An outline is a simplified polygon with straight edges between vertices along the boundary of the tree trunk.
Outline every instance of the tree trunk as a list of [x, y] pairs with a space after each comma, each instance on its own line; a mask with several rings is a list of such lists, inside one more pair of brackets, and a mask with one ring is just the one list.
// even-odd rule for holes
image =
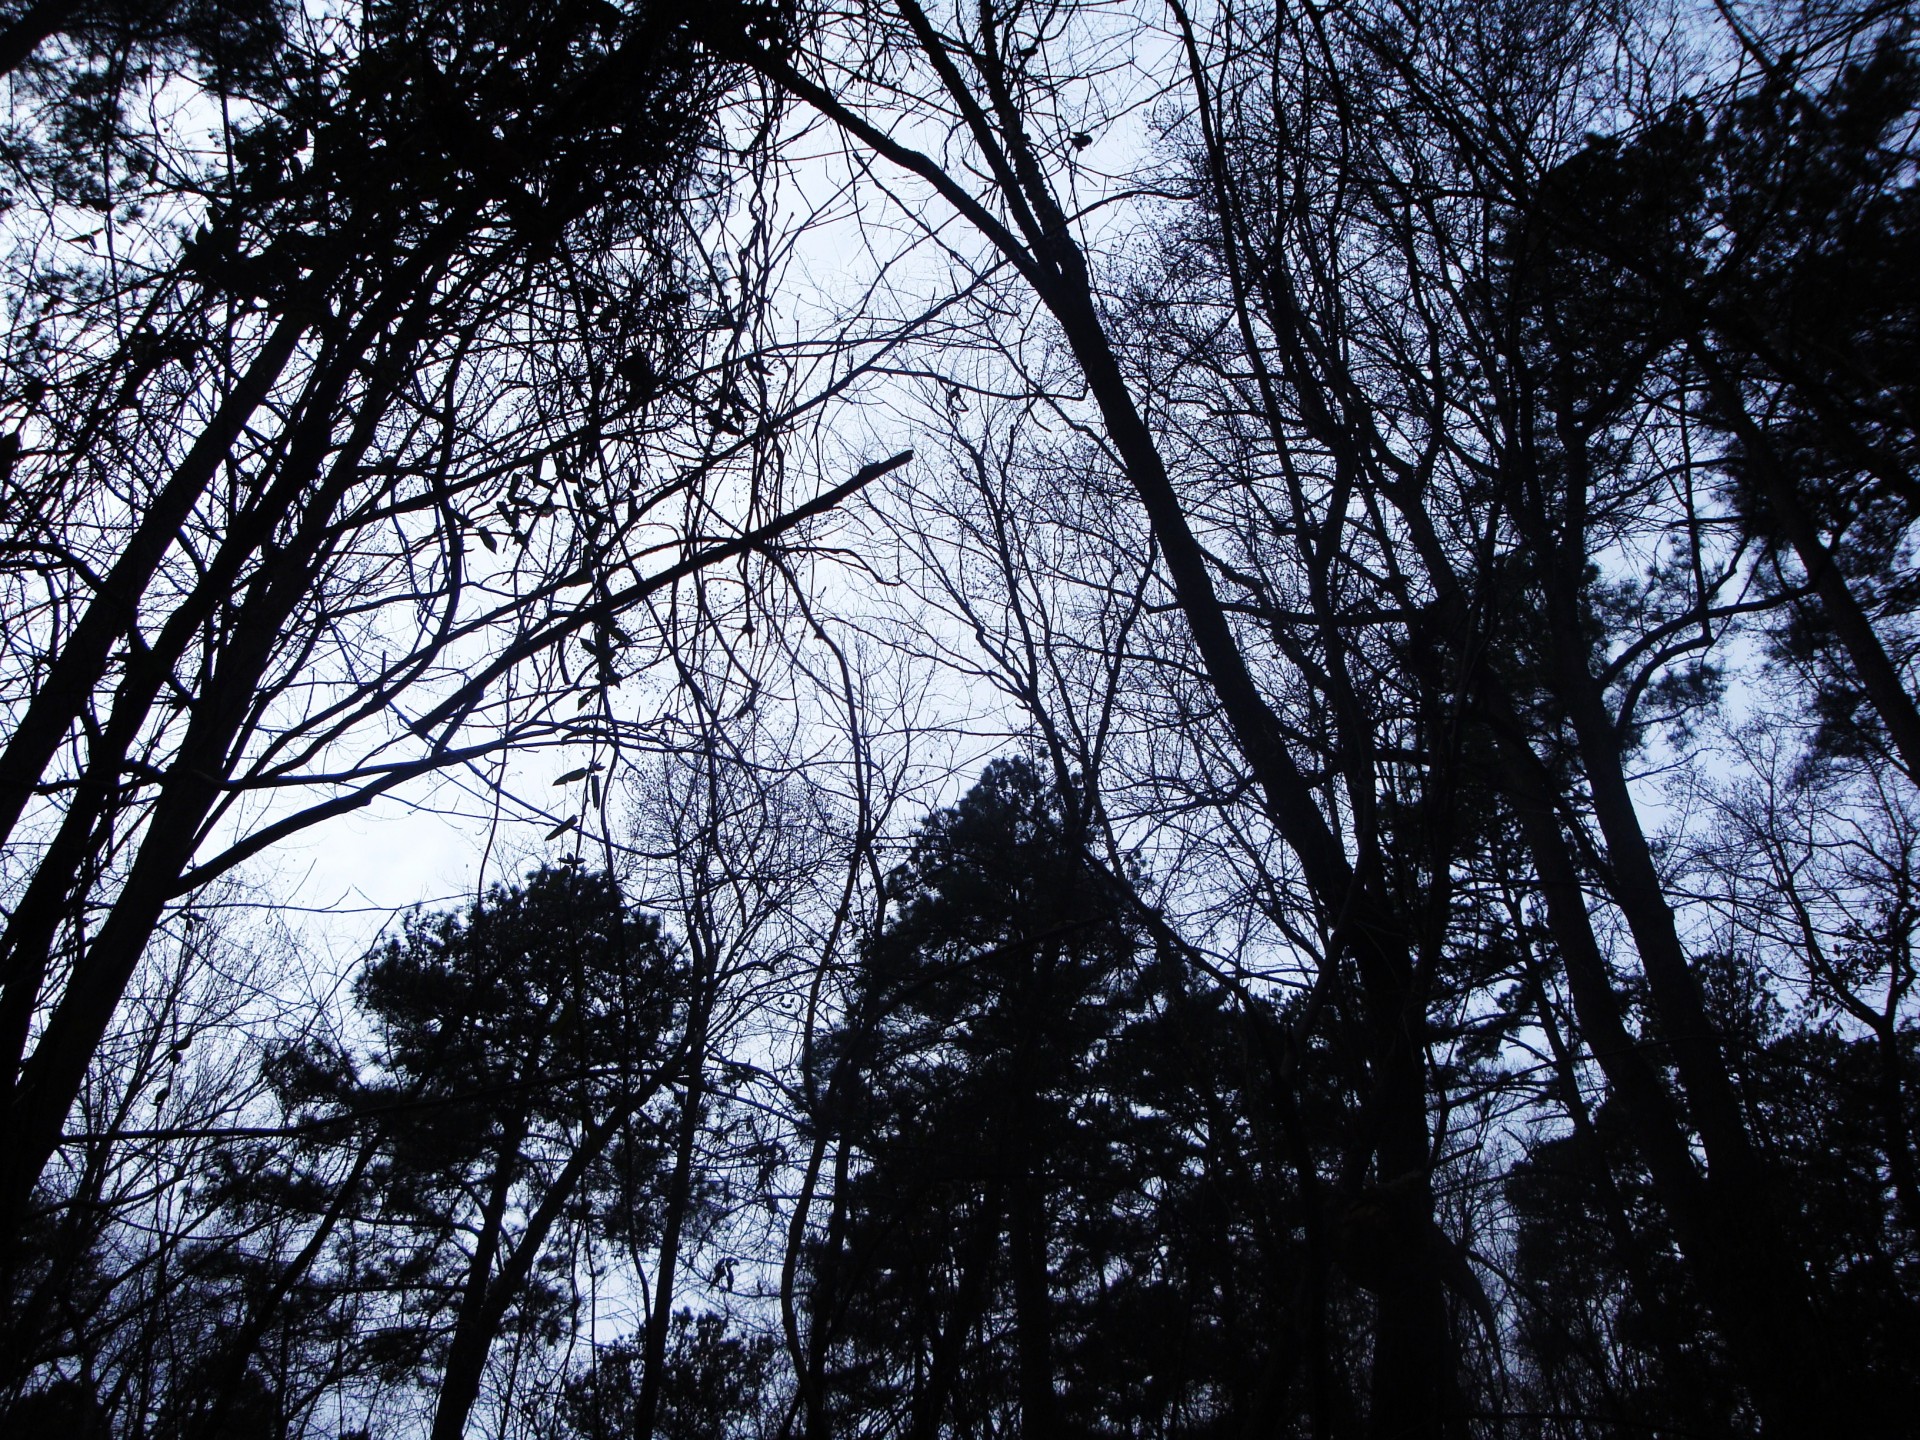
[[1916, 1168], [1912, 1133], [1908, 1118], [1907, 1085], [1899, 1028], [1891, 1019], [1874, 1029], [1878, 1063], [1875, 1096], [1884, 1135], [1883, 1145], [1895, 1194], [1897, 1211], [1912, 1243], [1920, 1246], [1920, 1172]]
[[[112, 646], [123, 641], [136, 620], [139, 601], [185, 520], [230, 454], [231, 448], [284, 369], [308, 323], [308, 317], [291, 312], [283, 317], [165, 486], [144, 509], [138, 525], [71, 634], [66, 637], [0, 757], [0, 837], [10, 836], [36, 785], [108, 667]], [[12, 986], [11, 958], [0, 979]]]
[[[360, 462], [376, 439], [387, 396], [401, 383], [429, 321], [434, 297], [426, 276], [447, 256], [463, 229], [463, 215], [445, 221], [411, 258], [403, 273], [410, 283], [392, 288], [360, 321], [353, 334], [368, 347], [388, 331], [388, 320], [406, 308], [406, 317], [380, 357], [366, 399], [341, 445], [326, 454], [328, 468], [297, 515], [297, 523], [272, 567], [263, 567], [246, 586], [227, 640], [210, 661], [192, 718], [160, 789], [135, 861], [98, 935], [76, 960], [70, 980], [8, 1098], [0, 1187], [0, 1275], [10, 1269], [12, 1240], [35, 1185], [58, 1145], [60, 1131], [128, 983], [197, 846], [200, 829], [222, 793], [234, 763], [232, 749], [257, 699], [260, 684], [285, 625], [305, 597], [318, 563], [335, 537], [336, 509], [357, 481]], [[320, 459], [325, 438], [304, 433]], [[12, 964], [27, 964], [26, 951], [15, 949]], [[306, 472], [294, 465], [295, 481]]]
[[926, 1387], [913, 1397], [908, 1440], [936, 1440], [960, 1373], [967, 1342], [990, 1295], [989, 1275], [1004, 1212], [1004, 1189], [997, 1178], [986, 1187], [960, 1261], [961, 1272], [945, 1327], [937, 1337]]
[[1810, 1350], [1818, 1346], [1817, 1326], [1799, 1273], [1770, 1232], [1769, 1217], [1752, 1213], [1760, 1197], [1734, 1194], [1701, 1178], [1680, 1117], [1644, 1046], [1627, 1030], [1604, 956], [1593, 933], [1580, 880], [1536, 756], [1503, 725], [1501, 750], [1548, 912], [1549, 927], [1566, 970], [1582, 1034], [1626, 1113], [1638, 1149], [1696, 1280], [1769, 1435], [1808, 1440], [1827, 1432], [1821, 1417], [1837, 1413], [1821, 1395], [1826, 1380], [1808, 1373]]
[[460, 1440], [483, 1381], [488, 1354], [509, 1309], [521, 1293], [548, 1236], [586, 1174], [619, 1129], [664, 1084], [664, 1070], [641, 1089], [629, 1095], [585, 1133], [524, 1229], [519, 1242], [486, 1289], [463, 1296], [462, 1310], [437, 1401], [430, 1440]]
[[500, 1250], [507, 1204], [523, 1163], [520, 1150], [527, 1129], [524, 1111], [499, 1153], [462, 1292], [431, 1429], [431, 1440], [461, 1440], [467, 1419], [480, 1388], [494, 1332], [487, 1303], [494, 1286], [493, 1267]]
[[1902, 676], [1809, 515], [1766, 432], [1749, 415], [1737, 388], [1703, 344], [1692, 349], [1702, 366], [1713, 400], [1742, 444], [1742, 454], [1773, 519], [1803, 568], [1871, 706], [1881, 719], [1901, 768], [1915, 785], [1920, 785], [1920, 711]]
[[674, 1169], [670, 1180], [660, 1250], [655, 1269], [653, 1303], [646, 1324], [642, 1381], [636, 1405], [634, 1440], [651, 1440], [656, 1428], [664, 1375], [667, 1336], [670, 1325], [681, 1239], [691, 1199], [693, 1162], [699, 1134], [705, 1086], [704, 1040], [695, 1046], [675, 1144]]

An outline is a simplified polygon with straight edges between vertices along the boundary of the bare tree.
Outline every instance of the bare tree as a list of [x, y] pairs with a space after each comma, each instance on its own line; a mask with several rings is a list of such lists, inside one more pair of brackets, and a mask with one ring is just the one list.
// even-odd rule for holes
[[11, 473], [13, 727], [0, 762], [0, 818], [24, 864], [0, 949], [0, 1027], [9, 1056], [6, 1205], [21, 1215], [128, 977], [169, 905], [301, 828], [366, 805], [414, 778], [591, 732], [606, 722], [605, 695], [659, 658], [626, 617], [707, 565], [750, 558], [899, 462], [795, 503], [764, 458], [783, 416], [753, 412], [739, 383], [737, 291], [754, 278], [707, 267], [698, 235], [723, 174], [695, 163], [729, 76], [689, 51], [672, 18], [565, 8], [512, 19], [478, 12], [370, 12], [363, 26], [313, 30], [245, 100], [198, 233], [170, 253], [164, 237], [89, 283], [121, 286], [117, 300], [37, 323], [37, 372], [18, 394], [28, 413]]

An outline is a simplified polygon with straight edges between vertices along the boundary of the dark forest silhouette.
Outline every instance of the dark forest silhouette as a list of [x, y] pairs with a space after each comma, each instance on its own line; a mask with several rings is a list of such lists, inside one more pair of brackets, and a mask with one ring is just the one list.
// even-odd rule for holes
[[[89, 1437], [1241, 1437], [1902, 1436], [1920, 1424], [1920, 625], [1920, 27], [1911, 6], [1352, 0], [1280, 5], [487, 3], [17, 0], [0, 12], [6, 308], [0, 446], [0, 1427]], [[343, 974], [323, 974], [285, 856], [397, 803], [437, 809], [485, 840], [489, 885], [403, 914]]]

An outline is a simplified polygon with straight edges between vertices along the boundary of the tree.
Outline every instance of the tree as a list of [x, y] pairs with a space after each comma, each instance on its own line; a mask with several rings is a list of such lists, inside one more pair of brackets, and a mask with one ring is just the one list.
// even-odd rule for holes
[[[1377, 1277], [1373, 1422], [1381, 1434], [1413, 1433], [1434, 1425], [1456, 1432], [1463, 1419], [1431, 1200], [1432, 1139], [1427, 1116], [1421, 919], [1389, 885], [1370, 835], [1357, 864], [1349, 855], [1249, 660], [1249, 650], [1219, 592], [1207, 548], [1125, 366], [1082, 243], [1055, 183], [1067, 163], [1034, 129], [1035, 101], [1053, 82], [1027, 65], [1050, 22], [1016, 11], [982, 11], [943, 31], [914, 0], [901, 0], [896, 19], [870, 16], [871, 32], [832, 38], [803, 59], [824, 69], [809, 74], [783, 48], [762, 45], [731, 16], [718, 17], [702, 34], [719, 54], [752, 67], [816, 110], [875, 155], [925, 184], [967, 222], [1043, 307], [1078, 369], [1114, 458], [1150, 523], [1168, 586], [1185, 620], [1195, 656], [1271, 824], [1300, 865], [1324, 939], [1323, 962], [1331, 973], [1353, 964], [1369, 1030], [1369, 1155], [1384, 1202], [1379, 1207], [1400, 1263]], [[883, 115], [904, 96], [923, 122], [966, 148], [970, 161], [947, 164], [889, 134]], [[883, 51], [920, 65], [912, 90], [892, 82], [869, 102], [858, 80], [860, 63]], [[1368, 814], [1373, 780], [1364, 717], [1349, 707], [1345, 740], [1363, 793], [1348, 797], [1356, 814]], [[1446, 875], [1445, 859], [1435, 856], [1432, 874]]]
[[[573, 859], [530, 880], [670, 915], [677, 946], [649, 940], [658, 993], [605, 1005], [583, 1048], [651, 1035], [645, 1063], [567, 1069], [546, 965], [481, 963], [502, 893], [409, 930], [269, 1065], [279, 1104], [225, 1082], [214, 1124], [132, 1120], [174, 1070], [172, 1032], [129, 990], [16, 1236], [29, 1409], [151, 1434], [405, 1428], [528, 1433], [1394, 1437], [1610, 1433], [1897, 1434], [1916, 1401], [1916, 884], [1911, 217], [1920, 76], [1905, 8], [1343, 0], [1303, 6], [886, 5], [287, 17], [223, 59], [184, 32], [87, 9], [14, 71], [13, 171], [14, 447], [0, 458], [0, 705], [14, 676], [19, 809], [0, 878], [0, 1010], [42, 1101], [150, 901], [149, 957], [189, 935], [189, 888], [304, 824], [456, 763], [569, 849], [594, 836], [618, 889]], [[842, 513], [829, 548], [802, 523], [897, 461], [795, 506], [787, 428], [918, 429], [931, 463]], [[176, 87], [226, 104], [232, 165], [196, 168], [143, 102], [170, 64]], [[158, 547], [120, 630], [89, 619], [148, 518]], [[545, 746], [575, 747], [547, 803], [520, 786]], [[180, 535], [158, 502], [211, 436]]]
[[[1086, 1129], [1073, 1114], [1087, 1084], [1077, 1074], [1105, 1021], [1129, 946], [1111, 931], [1063, 828], [1075, 822], [1048, 798], [1031, 768], [1004, 762], [990, 768], [954, 811], [930, 821], [890, 888], [897, 917], [867, 956], [834, 1087], [848, 1113], [822, 1117], [863, 1159], [833, 1196], [839, 1223], [833, 1253], [818, 1258], [812, 1321], [817, 1345], [883, 1314], [907, 1334], [905, 1347], [882, 1330], [876, 1355], [846, 1363], [886, 1365], [888, 1386], [904, 1365], [919, 1377], [896, 1402], [885, 1391], [854, 1391], [860, 1411], [910, 1406], [912, 1435], [931, 1437], [942, 1429], [950, 1406], [971, 1417], [990, 1413], [1001, 1393], [1017, 1407], [1023, 1434], [1055, 1433], [1059, 1337], [1052, 1313], [1056, 1221]], [[1015, 1354], [1002, 1372], [975, 1353], [975, 1336], [1004, 1293], [1011, 1296]]]
[[[647, 1109], [685, 1072], [686, 973], [654, 921], [631, 910], [609, 878], [574, 865], [538, 869], [521, 886], [497, 886], [466, 914], [414, 915], [373, 957], [355, 985], [356, 1000], [375, 1037], [375, 1051], [364, 1064], [339, 1047], [307, 1045], [283, 1049], [270, 1066], [289, 1113], [307, 1117], [304, 1149], [316, 1153], [291, 1168], [271, 1150], [233, 1168], [223, 1190], [235, 1214], [306, 1205], [316, 1225], [281, 1293], [253, 1302], [225, 1357], [230, 1377], [209, 1392], [213, 1430], [271, 1317], [264, 1312], [317, 1268], [337, 1293], [388, 1294], [385, 1323], [358, 1322], [368, 1360], [416, 1374], [434, 1390], [433, 1434], [459, 1437], [480, 1393], [490, 1348], [509, 1322], [537, 1330], [565, 1311], [540, 1262], [571, 1229], [591, 1220], [595, 1191], [633, 1190], [635, 1165], [661, 1154], [665, 1120]], [[327, 1163], [326, 1151], [345, 1149], [345, 1163]], [[341, 1231], [342, 1215], [363, 1217]]]
[[[605, 730], [612, 688], [657, 658], [622, 618], [707, 565], [757, 553], [886, 469], [794, 506], [763, 464], [765, 432], [746, 433], [739, 326], [695, 298], [742, 277], [711, 270], [699, 245], [714, 171], [700, 157], [730, 75], [693, 51], [674, 15], [565, 3], [535, 11], [378, 5], [348, 24], [308, 27], [226, 90], [226, 163], [175, 182], [197, 229], [107, 211], [128, 250], [73, 275], [49, 275], [29, 248], [22, 291], [42, 296], [12, 335], [21, 423], [7, 474], [10, 733], [0, 759], [0, 828], [26, 866], [0, 942], [0, 1047], [7, 1141], [0, 1206], [21, 1218], [128, 978], [168, 907], [287, 836], [436, 772]], [[126, 135], [111, 130], [98, 144], [115, 174], [140, 161]]]
[[[1466, 899], [1517, 830], [1533, 868], [1527, 909], [1545, 917], [1574, 1002], [1580, 1041], [1618, 1096], [1700, 1290], [1770, 1431], [1809, 1434], [1877, 1386], [1863, 1366], [1817, 1353], [1830, 1301], [1731, 1064], [1738, 1038], [1715, 1013], [1689, 902], [1668, 877], [1635, 771], [1657, 731], [1678, 737], [1712, 705], [1716, 656], [1740, 619], [1774, 606], [1715, 501], [1700, 417], [1644, 294], [1675, 299], [1671, 281], [1603, 253], [1533, 248], [1534, 227], [1555, 232], [1552, 175], [1582, 144], [1587, 66], [1619, 37], [1582, 6], [1533, 20], [1502, 8], [1478, 24], [1448, 7], [1343, 6], [1299, 15], [1173, 12], [1169, 45], [1186, 57], [1188, 170], [1173, 183], [1193, 227], [1161, 250], [1153, 279], [1129, 292], [1098, 245], [1090, 130], [1056, 137], [1054, 116], [1119, 113], [1121, 83], [1081, 65], [1094, 21], [1084, 11], [1016, 6], [938, 16], [905, 2], [781, 49], [710, 26], [708, 43], [779, 84], [956, 214], [982, 246], [970, 283], [1015, 278], [1085, 388], [1083, 400], [1038, 386], [1019, 325], [1007, 324], [1010, 382], [1097, 438], [1105, 466], [1134, 492], [1192, 647], [1174, 662], [1199, 677], [1271, 828], [1294, 857], [1302, 943], [1357, 1063], [1343, 1201], [1372, 1225], [1374, 1263], [1347, 1247], [1376, 1303], [1370, 1423], [1384, 1434], [1458, 1431], [1469, 1408], [1457, 1310], [1460, 1243], [1436, 1223], [1435, 1168], [1456, 1101], [1433, 1016], [1493, 1007]], [[1871, 38], [1877, 19], [1842, 15], [1815, 46]], [[1866, 84], [1883, 107], [1858, 136], [1888, 135], [1899, 85]], [[1892, 153], [1868, 168], [1884, 189], [1907, 171]], [[1616, 222], [1647, 215], [1599, 186]], [[1767, 272], [1733, 251], [1741, 284]], [[1649, 172], [1685, 171], [1667, 149]]]
[[28, 0], [11, 8], [0, 28], [0, 75], [12, 74], [35, 60], [48, 41], [57, 37], [88, 42], [101, 48], [152, 52], [161, 58], [172, 58], [170, 52], [185, 51], [208, 64], [231, 64], [237, 53], [272, 41], [283, 17], [272, 3], [212, 4], [170, 4], [163, 0], [135, 0], [132, 4], [99, 3], [95, 0]]
[[[1770, 62], [1758, 83], [1711, 105], [1680, 105], [1634, 136], [1599, 139], [1543, 180], [1536, 212], [1542, 242], [1633, 276], [1630, 318], [1650, 359], [1669, 346], [1683, 354], [1703, 417], [1730, 445], [1724, 463], [1740, 516], [1763, 547], [1777, 588], [1794, 594], [1779, 642], [1787, 656], [1830, 668], [1818, 686], [1828, 746], [1881, 748], [1912, 777], [1920, 773], [1920, 714], [1911, 697], [1905, 538], [1914, 517], [1915, 413], [1908, 385], [1914, 307], [1905, 255], [1912, 250], [1914, 194], [1903, 177], [1920, 81], [1910, 37], [1870, 22], [1864, 33], [1782, 37], [1799, 55]], [[1781, 572], [1789, 555], [1800, 575]]]
[[833, 1080], [815, 1120], [838, 1147], [831, 1218], [810, 1254], [809, 1337], [822, 1395], [808, 1428], [930, 1436], [1006, 1426], [1024, 1434], [1213, 1434], [1280, 1422], [1297, 1403], [1283, 1346], [1267, 1327], [1298, 1275], [1298, 1198], [1260, 1162], [1250, 1136], [1261, 1106], [1234, 1055], [1247, 1037], [1230, 999], [1145, 938], [1128, 888], [1090, 861], [1080, 794], [1055, 792], [1027, 760], [994, 761], [955, 807], [928, 817], [889, 883], [890, 923], [868, 944], [843, 1029], [829, 1042]]
[[[777, 1347], [768, 1337], [744, 1338], [731, 1334], [723, 1316], [680, 1310], [673, 1315], [663, 1391], [651, 1432], [669, 1440], [729, 1440], [769, 1433], [774, 1406], [768, 1376]], [[638, 1397], [642, 1386], [634, 1370], [644, 1363], [640, 1351], [630, 1343], [620, 1342], [596, 1349], [588, 1369], [567, 1381], [563, 1404], [568, 1434], [583, 1440], [621, 1440], [638, 1432]]]

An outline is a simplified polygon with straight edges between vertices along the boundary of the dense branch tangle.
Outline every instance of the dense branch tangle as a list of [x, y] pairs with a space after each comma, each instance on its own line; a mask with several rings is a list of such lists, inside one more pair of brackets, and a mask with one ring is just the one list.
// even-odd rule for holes
[[14, 872], [0, 964], [10, 1214], [26, 1201], [120, 992], [165, 906], [280, 835], [370, 801], [414, 776], [508, 750], [578, 738], [607, 720], [609, 691], [659, 658], [624, 612], [718, 557], [748, 557], [821, 506], [786, 510], [732, 373], [746, 305], [701, 258], [725, 159], [707, 144], [729, 73], [689, 52], [671, 17], [564, 3], [505, 16], [478, 9], [378, 9], [309, 50], [289, 44], [257, 101], [238, 94], [226, 173], [208, 176], [204, 224], [135, 286], [140, 312], [83, 306], [17, 398], [28, 412], [6, 506], [16, 559], [8, 618], [10, 734], [0, 761], [0, 819]]
[[[1719, 648], [1734, 621], [1816, 589], [1897, 755], [1913, 708], [1886, 653], [1807, 520], [1737, 396], [1709, 397], [1717, 426], [1739, 440], [1742, 471], [1802, 560], [1808, 586], [1763, 583], [1712, 472], [1725, 463], [1700, 419], [1698, 365], [1732, 330], [1675, 344], [1633, 297], [1636, 280], [1673, 308], [1693, 271], [1623, 277], [1617, 252], [1542, 260], [1533, 228], [1568, 227], [1542, 174], [1572, 164], [1589, 124], [1582, 67], [1633, 53], [1597, 9], [1479, 18], [1448, 6], [1221, 7], [1196, 26], [1177, 4], [1166, 21], [1075, 5], [898, 4], [846, 13], [801, 57], [713, 27], [709, 41], [802, 99], [893, 172], [914, 178], [975, 233], [977, 275], [1002, 265], [1022, 282], [1085, 391], [1044, 397], [1098, 442], [1137, 500], [1199, 672], [1265, 818], [1298, 867], [1287, 887], [1358, 1068], [1336, 1191], [1349, 1219], [1371, 1212], [1375, 1253], [1340, 1256], [1350, 1278], [1372, 1293], [1372, 1424], [1377, 1434], [1460, 1433], [1467, 1416], [1446, 1240], [1435, 1230], [1435, 1174], [1453, 1100], [1429, 1022], [1436, 1003], [1486, 1013], [1488, 979], [1461, 980], [1504, 944], [1468, 884], [1515, 841], [1532, 854], [1522, 927], [1547, 921], [1585, 1043], [1614, 1094], [1702, 1296], [1768, 1433], [1814, 1435], [1840, 1403], [1883, 1404], [1859, 1363], [1844, 1382], [1818, 1347], [1818, 1301], [1728, 1060], [1736, 1042], [1715, 1012], [1635, 776], [1651, 689], [1711, 685], [1686, 657]], [[1071, 117], [1123, 113], [1126, 84], [1099, 69], [1109, 25], [1130, 26], [1138, 89], [1163, 99], [1159, 44], [1188, 63], [1175, 178], [1187, 223], [1145, 249], [1151, 279], [1132, 282], [1101, 217], [1100, 177], [1075, 157], [1095, 142]], [[1644, 981], [1640, 1035], [1613, 967]], [[1654, 200], [1601, 192], [1679, 229]]]
[[[792, 1387], [759, 1417], [789, 1434], [1446, 1435], [1873, 1431], [1912, 1411], [1916, 1204], [1914, 970], [1912, 435], [1907, 279], [1920, 58], [1874, 5], [1751, 31], [1736, 6], [1700, 19], [1728, 48], [1695, 71], [1616, 7], [1401, 0], [1267, 8], [894, 1], [809, 12], [710, 5], [682, 32], [639, 15], [438, 18], [376, 13], [364, 47], [281, 77], [181, 252], [142, 275], [121, 244], [25, 329], [7, 502], [14, 728], [0, 763], [0, 815], [14, 825], [0, 1014], [15, 1055], [14, 1148], [31, 1158], [156, 917], [187, 890], [302, 827], [439, 769], [609, 739], [559, 784], [629, 823], [627, 862], [688, 952], [672, 1134], [621, 1181], [624, 1220], [521, 1204], [513, 1160], [413, 1227], [444, 1316], [450, 1257], [467, 1278], [437, 1429], [452, 1440], [493, 1372], [516, 1374], [548, 1236], [578, 1292], [617, 1251], [648, 1288], [633, 1338], [556, 1360], [581, 1433], [671, 1431], [677, 1295], [752, 1309], [732, 1265], [760, 1272], [760, 1320], [785, 1332]], [[880, 461], [796, 504], [732, 286], [749, 263], [702, 259], [701, 172], [645, 144], [647, 107], [720, 82], [723, 66], [769, 82], [759, 160], [869, 273], [813, 356], [884, 350], [893, 383], [859, 419], [921, 425], [947, 460], [865, 512], [857, 540], [811, 571], [784, 535], [901, 462]], [[351, 1265], [360, 1218], [328, 1186], [389, 1183], [341, 1144], [290, 1206], [262, 1193], [271, 1275]], [[132, 1133], [173, 1154], [194, 1128], [122, 1123], [172, 1060], [150, 1026], [145, 1064], [89, 1083], [126, 1101], [74, 1139], [91, 1164]], [[590, 1104], [541, 1142], [556, 1176], [626, 1144]], [[897, 850], [909, 792], [1025, 741]], [[456, 1119], [522, 1126], [532, 1058]], [[706, 1187], [731, 1164], [734, 1237], [705, 1230]], [[79, 1217], [100, 1183], [76, 1181], [35, 1215]], [[516, 1212], [554, 1221], [505, 1261]], [[319, 1373], [325, 1334], [278, 1326]], [[165, 1315], [131, 1311], [115, 1337], [159, 1334]]]

